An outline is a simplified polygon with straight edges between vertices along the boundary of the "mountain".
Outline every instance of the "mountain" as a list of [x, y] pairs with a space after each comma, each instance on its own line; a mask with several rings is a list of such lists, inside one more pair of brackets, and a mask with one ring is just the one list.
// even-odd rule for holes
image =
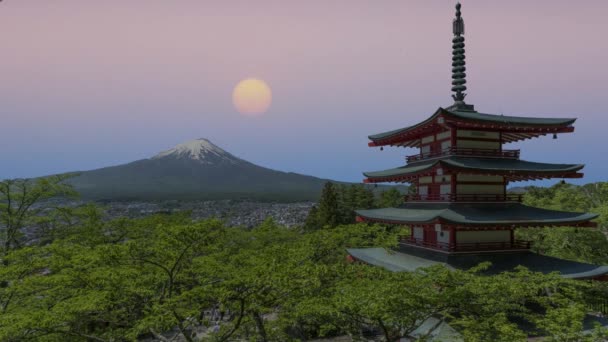
[[168, 150], [161, 152], [149, 159], [144, 159], [121, 165], [81, 172], [69, 181], [85, 199], [130, 200], [192, 199], [250, 199], [292, 201], [317, 199], [324, 184], [327, 180], [295, 173], [277, 171], [259, 166], [234, 156], [206, 139], [201, 138], [180, 144]]

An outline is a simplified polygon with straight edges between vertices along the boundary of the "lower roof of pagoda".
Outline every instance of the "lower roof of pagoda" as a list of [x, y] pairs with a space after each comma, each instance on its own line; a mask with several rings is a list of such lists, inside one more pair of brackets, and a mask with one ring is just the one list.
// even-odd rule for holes
[[348, 253], [355, 259], [368, 264], [384, 268], [394, 272], [412, 272], [420, 268], [429, 267], [436, 265], [443, 265], [451, 269], [467, 270], [483, 262], [490, 262], [490, 267], [482, 273], [489, 275], [514, 270], [519, 266], [523, 266], [534, 272], [548, 273], [559, 272], [563, 278], [578, 279], [592, 278], [608, 274], [608, 266], [590, 264], [556, 258], [527, 251], [513, 252], [451, 254], [429, 251], [414, 247], [406, 248], [401, 247], [398, 251], [388, 251], [383, 248], [355, 248], [347, 249]]
[[[415, 125], [368, 136], [371, 141], [369, 146], [377, 146], [392, 145], [413, 147], [420, 145], [420, 137], [436, 130], [438, 125], [444, 126], [448, 125], [466, 129], [482, 129], [500, 131], [507, 133], [503, 137], [503, 142], [510, 142], [532, 138], [553, 133], [565, 133], [574, 131], [573, 124], [576, 118], [554, 118], [510, 116], [482, 113], [472, 110], [460, 110], [452, 108], [440, 108], [431, 117]], [[440, 116], [444, 121], [441, 125], [436, 121]]]
[[461, 157], [450, 156], [446, 158], [428, 160], [409, 164], [401, 167], [379, 171], [367, 172], [362, 173], [367, 177], [364, 181], [368, 183], [389, 182], [410, 182], [423, 175], [430, 174], [436, 169], [440, 167], [445, 170], [449, 170], [464, 171], [468, 173], [476, 173], [494, 175], [502, 175], [511, 181], [551, 178], [581, 178], [582, 174], [576, 172], [583, 168], [584, 164], [563, 164], [541, 163], [527, 161], [516, 159]]
[[496, 226], [538, 227], [547, 226], [594, 226], [595, 224], [589, 221], [596, 218], [598, 214], [558, 211], [532, 207], [517, 203], [406, 203], [397, 208], [387, 208], [364, 210], [356, 210], [358, 219], [366, 221], [393, 224], [402, 224], [407, 225], [441, 223], [462, 226], [467, 229], [477, 227], [482, 228]]

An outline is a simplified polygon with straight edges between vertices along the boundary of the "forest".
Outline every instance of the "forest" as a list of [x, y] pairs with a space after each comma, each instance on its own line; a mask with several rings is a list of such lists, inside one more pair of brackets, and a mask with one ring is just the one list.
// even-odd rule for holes
[[[55, 197], [77, 195], [65, 182], [65, 175], [33, 180], [4, 180], [0, 184], [0, 341], [308, 341], [347, 335], [353, 341], [377, 340], [398, 341], [403, 338], [424, 341], [444, 322], [457, 331], [464, 341], [525, 341], [528, 336], [544, 336], [546, 341], [599, 341], [608, 337], [608, 331], [600, 326], [585, 327], [585, 317], [608, 292], [606, 283], [563, 279], [557, 274], [539, 274], [523, 268], [493, 276], [480, 275], [487, 263], [462, 272], [437, 266], [408, 273], [395, 273], [348, 260], [345, 248], [370, 246], [392, 248], [409, 228], [355, 223], [353, 209], [399, 204], [402, 195], [394, 188], [375, 195], [368, 187], [326, 184], [321, 199], [301, 228], [285, 228], [270, 220], [252, 229], [229, 226], [217, 219], [193, 221], [188, 213], [154, 215], [138, 219], [108, 219], [102, 207], [91, 203], [77, 208], [39, 205]], [[608, 182], [578, 186], [560, 183], [548, 188], [528, 187], [524, 203], [545, 208], [599, 213], [599, 228], [556, 228], [519, 230], [519, 238], [531, 240], [536, 252], [589, 263], [608, 264]], [[438, 323], [425, 330], [420, 325], [432, 317]]]

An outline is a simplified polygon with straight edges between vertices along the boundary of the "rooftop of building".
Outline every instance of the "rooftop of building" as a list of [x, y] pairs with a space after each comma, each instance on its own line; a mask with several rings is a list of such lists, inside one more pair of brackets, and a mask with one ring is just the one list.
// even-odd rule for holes
[[518, 203], [470, 203], [448, 202], [436, 203], [406, 203], [398, 208], [387, 208], [363, 210], [357, 210], [356, 214], [365, 220], [379, 222], [397, 224], [417, 224], [433, 223], [439, 221], [459, 225], [477, 225], [481, 226], [504, 225], [529, 226], [563, 226], [586, 225], [598, 216], [597, 214], [587, 213], [568, 212], [531, 207]]
[[491, 262], [489, 268], [482, 273], [489, 275], [513, 270], [518, 266], [523, 266], [534, 272], [548, 273], [557, 272], [564, 278], [581, 279], [597, 277], [608, 273], [608, 266], [602, 266], [556, 258], [527, 251], [484, 253], [450, 254], [442, 253], [405, 245], [398, 250], [387, 250], [383, 248], [352, 248], [347, 250], [350, 255], [357, 260], [395, 272], [411, 272], [421, 268], [437, 265], [443, 265], [451, 269], [460, 269], [465, 270], [476, 266], [483, 262]]
[[411, 126], [371, 135], [368, 138], [373, 141], [388, 139], [395, 137], [422, 127], [434, 121], [440, 115], [463, 121], [478, 122], [484, 123], [489, 125], [493, 124], [499, 126], [518, 126], [516, 127], [546, 128], [567, 127], [572, 125], [576, 120], [576, 118], [566, 118], [534, 117], [510, 116], [499, 114], [494, 114], [480, 113], [476, 111], [453, 109], [440, 108], [430, 117], [421, 122]]
[[441, 167], [447, 169], [452, 169], [470, 171], [482, 171], [487, 174], [502, 175], [506, 175], [514, 180], [516, 178], [515, 174], [525, 173], [532, 176], [536, 173], [538, 178], [574, 178], [581, 177], [576, 172], [583, 168], [584, 164], [564, 164], [542, 163], [506, 158], [493, 158], [463, 157], [447, 155], [441, 157], [428, 160], [424, 160], [396, 168], [378, 171], [368, 172], [362, 173], [368, 178], [367, 182], [377, 182], [408, 181], [406, 176], [414, 176], [437, 167]]

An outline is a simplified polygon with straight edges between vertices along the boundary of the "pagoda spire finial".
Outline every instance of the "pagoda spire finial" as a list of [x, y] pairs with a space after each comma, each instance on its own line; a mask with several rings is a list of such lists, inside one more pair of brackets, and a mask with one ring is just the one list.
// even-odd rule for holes
[[452, 92], [456, 92], [452, 96], [455, 101], [454, 106], [458, 108], [467, 109], [468, 105], [465, 104], [464, 99], [467, 94], [463, 92], [467, 89], [466, 85], [465, 48], [464, 27], [464, 22], [461, 16], [461, 4], [458, 2], [455, 7], [456, 9], [456, 16], [453, 22], [453, 32], [454, 36], [452, 40], [453, 45], [452, 58]]

